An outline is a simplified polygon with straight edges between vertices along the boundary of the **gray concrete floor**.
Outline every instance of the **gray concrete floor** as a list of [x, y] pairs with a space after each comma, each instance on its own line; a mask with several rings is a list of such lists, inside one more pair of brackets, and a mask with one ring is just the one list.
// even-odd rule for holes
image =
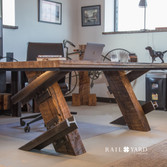
[[[5, 136], [0, 133], [0, 167], [58, 167], [107, 167], [111, 166], [113, 162], [118, 160], [131, 154], [135, 154], [132, 152], [114, 151], [112, 150], [120, 147], [121, 151], [124, 146], [133, 147], [148, 147], [155, 144], [160, 142], [165, 139], [167, 139], [167, 112], [157, 110], [147, 114], [147, 118], [149, 123], [151, 127], [151, 131], [147, 132], [141, 132], [129, 130], [126, 126], [110, 125], [112, 126], [119, 127], [118, 129], [110, 133], [103, 134], [82, 140], [87, 151], [85, 154], [78, 156], [72, 156], [60, 154], [56, 154], [51, 144], [42, 151], [40, 152], [28, 152], [17, 149], [21, 146], [25, 144], [25, 140], [13, 137]], [[120, 116], [121, 114], [117, 104], [98, 103], [97, 106], [91, 107], [87, 106], [73, 107], [69, 102], [70, 111], [77, 111], [76, 120], [79, 121], [96, 124], [103, 125], [109, 125], [109, 121], [110, 122]], [[7, 116], [0, 116], [0, 125], [19, 121], [19, 118], [14, 118]], [[105, 148], [113, 148], [109, 152], [105, 152]]]

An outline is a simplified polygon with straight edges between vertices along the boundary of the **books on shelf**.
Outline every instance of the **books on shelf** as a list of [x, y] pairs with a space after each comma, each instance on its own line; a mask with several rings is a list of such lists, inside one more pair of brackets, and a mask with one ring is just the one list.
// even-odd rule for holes
[[48, 61], [61, 60], [66, 60], [66, 57], [64, 57], [61, 55], [38, 55], [37, 60], [38, 61]]

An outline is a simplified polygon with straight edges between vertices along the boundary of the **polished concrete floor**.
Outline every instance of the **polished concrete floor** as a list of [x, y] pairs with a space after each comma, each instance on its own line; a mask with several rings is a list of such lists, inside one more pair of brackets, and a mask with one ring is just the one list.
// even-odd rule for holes
[[[88, 106], [74, 107], [69, 103], [70, 109], [72, 111], [77, 111], [76, 120], [80, 122], [89, 123], [104, 126], [111, 126], [111, 128], [115, 128], [115, 130], [108, 133], [102, 133], [88, 138], [82, 139], [87, 152], [85, 154], [78, 156], [72, 156], [60, 154], [55, 153], [52, 145], [50, 145], [40, 152], [36, 151], [28, 152], [17, 149], [26, 143], [27, 141], [18, 137], [9, 137], [8, 135], [4, 135], [0, 133], [0, 167], [64, 167], [111, 167], [113, 162], [134, 153], [130, 151], [126, 152], [122, 151], [124, 147], [141, 147], [146, 148], [150, 146], [160, 142], [165, 139], [167, 139], [167, 112], [157, 110], [147, 114], [147, 118], [151, 128], [151, 131], [147, 132], [141, 132], [129, 130], [126, 126], [110, 125], [109, 122], [119, 117], [121, 114], [117, 104], [98, 103], [97, 106], [91, 107]], [[15, 122], [19, 122], [19, 118], [14, 118], [7, 116], [0, 116], [0, 125]]]

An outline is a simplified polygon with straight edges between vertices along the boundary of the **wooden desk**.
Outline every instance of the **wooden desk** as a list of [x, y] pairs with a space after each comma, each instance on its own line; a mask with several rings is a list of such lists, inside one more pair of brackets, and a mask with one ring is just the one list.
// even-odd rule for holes
[[[149, 131], [150, 127], [144, 113], [147, 113], [153, 109], [152, 106], [150, 110], [150, 104], [145, 106], [141, 106], [138, 101], [132, 88], [130, 82], [136, 79], [144, 74], [150, 70], [154, 70], [167, 69], [167, 64], [134, 63], [107, 63], [103, 62], [87, 61], [42, 61], [38, 62], [34, 61], [32, 62], [14, 62], [0, 63], [0, 70], [17, 71], [47, 71], [39, 75], [26, 87], [15, 95], [12, 99], [13, 103], [21, 102], [24, 103], [32, 98], [36, 98], [40, 106], [40, 111], [44, 120], [45, 124], [49, 124], [52, 122], [57, 126], [66, 126], [61, 124], [64, 120], [69, 118], [71, 115], [68, 107], [60, 89], [57, 83], [57, 81], [66, 75], [70, 71], [75, 71], [73, 70], [81, 71], [98, 70], [103, 71], [107, 79], [109, 86], [112, 91], [120, 109], [122, 113], [123, 117], [122, 117], [125, 122], [131, 130], [145, 131]], [[56, 151], [69, 154], [76, 155], [83, 154], [85, 150], [78, 131], [73, 129], [72, 133], [70, 129], [63, 139], [63, 143], [59, 143], [54, 145]], [[52, 140], [48, 140], [42, 144], [36, 143], [40, 146], [28, 147], [35, 141], [32, 141], [26, 147], [22, 147], [23, 150], [30, 150], [34, 148], [42, 148], [46, 146], [46, 144], [55, 143], [59, 141], [56, 137], [55, 142], [51, 136]], [[47, 105], [54, 106], [55, 107], [51, 107], [49, 112]], [[123, 71], [129, 70], [131, 71], [127, 74]], [[40, 138], [44, 138], [45, 134]], [[49, 98], [52, 97], [52, 100]]]
[[67, 60], [65, 61], [33, 61], [13, 62], [0, 62], [0, 70], [17, 71], [72, 71], [76, 70], [81, 71], [88, 70], [94, 70], [111, 71], [115, 71], [132, 70], [136, 71], [157, 70], [162, 70], [167, 69], [167, 63], [162, 63], [164, 64], [158, 63], [153, 64], [151, 63], [132, 63], [134, 62], [124, 63], [101, 62], [95, 61], [84, 61], [86, 60], [79, 61], [71, 60]]

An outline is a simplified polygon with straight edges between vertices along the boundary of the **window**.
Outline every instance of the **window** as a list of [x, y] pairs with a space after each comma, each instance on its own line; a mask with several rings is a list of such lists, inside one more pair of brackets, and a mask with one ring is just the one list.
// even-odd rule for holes
[[144, 14], [144, 10], [143, 8], [139, 8], [138, 3], [139, 5], [139, 0], [118, 0], [117, 5], [117, 11], [116, 15], [118, 20], [117, 21], [117, 30], [120, 31], [121, 31], [139, 30], [143, 28], [144, 19], [143, 12]]
[[114, 0], [105, 0], [105, 20], [104, 24], [105, 30], [103, 31], [107, 32], [110, 31], [114, 31]]
[[167, 19], [166, 21], [167, 11], [166, 9], [167, 5], [167, 1], [165, 0], [150, 0], [148, 1], [147, 10], [147, 23], [146, 25], [148, 29], [155, 29], [157, 27], [167, 27]]
[[[114, 16], [114, 22], [107, 22], [105, 26], [105, 31], [108, 30], [106, 27], [110, 27], [110, 31], [125, 31], [140, 30], [144, 29], [144, 8], [139, 7], [139, 1], [141, 0], [112, 0], [110, 1], [114, 1], [114, 10], [112, 10], [113, 14], [107, 12], [105, 17], [109, 17], [109, 15], [112, 19]], [[154, 30], [158, 27], [167, 27], [167, 21], [166, 17], [167, 13], [166, 7], [167, 5], [167, 1], [165, 0], [147, 0], [146, 15], [146, 29], [153, 30]], [[108, 3], [109, 0], [105, 0], [105, 11], [109, 10], [107, 9], [109, 4]], [[113, 9], [113, 5], [109, 7], [112, 7], [109, 9]]]
[[14, 26], [15, 26], [15, 0], [4, 0], [2, 1], [3, 9], [3, 25]]

